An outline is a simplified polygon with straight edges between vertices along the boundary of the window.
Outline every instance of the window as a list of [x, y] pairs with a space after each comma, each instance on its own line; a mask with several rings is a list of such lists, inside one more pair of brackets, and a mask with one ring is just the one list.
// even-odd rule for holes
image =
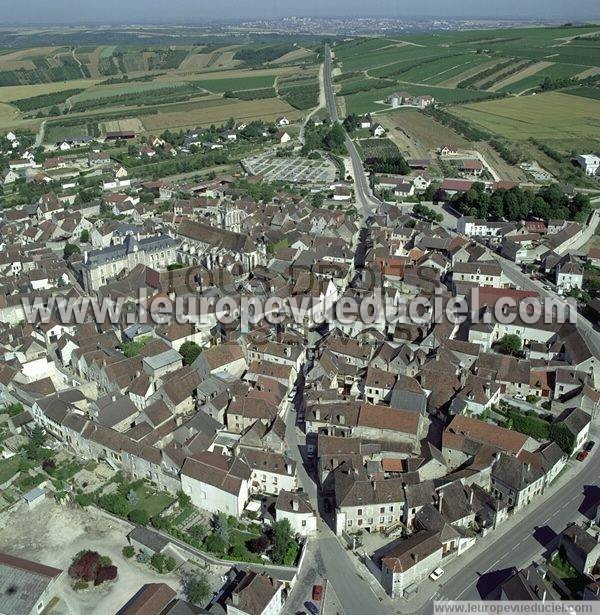
[[384, 516], [380, 516], [379, 521], [380, 524], [384, 524], [385, 522], [385, 518]]
[[362, 516], [363, 511], [361, 510], [363, 509], [358, 509], [357, 514], [359, 515], [357, 516]]
[[380, 510], [380, 514], [383, 514], [385, 511], [385, 507], [381, 507]]
[[301, 525], [302, 527], [306, 527], [307, 523], [306, 520], [302, 520]]
[[352, 526], [352, 520], [348, 520], [347, 522], [347, 526], [349, 527]]

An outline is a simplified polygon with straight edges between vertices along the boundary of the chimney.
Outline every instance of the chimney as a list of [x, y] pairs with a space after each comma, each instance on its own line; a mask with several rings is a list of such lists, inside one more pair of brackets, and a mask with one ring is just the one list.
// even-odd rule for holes
[[111, 398], [112, 402], [116, 402], [116, 395], [114, 392], [111, 396]]
[[472, 509], [473, 504], [474, 492], [472, 488], [470, 489], [469, 498], [469, 505]]
[[290, 357], [291, 355], [291, 349], [290, 347], [286, 347], [284, 351], [286, 357]]
[[443, 499], [443, 491], [439, 491], [438, 494], [438, 510], [441, 514], [442, 509]]
[[233, 605], [237, 607], [237, 605], [238, 607], [240, 602], [239, 595], [238, 593], [234, 591], [231, 596], [232, 602]]
[[314, 412], [315, 420], [320, 420], [321, 416], [320, 409], [317, 407]]
[[292, 500], [292, 510], [296, 512], [299, 510], [299, 505], [297, 497], [293, 497]]
[[412, 557], [415, 563], [418, 563], [419, 561], [419, 557], [418, 553], [411, 553]]

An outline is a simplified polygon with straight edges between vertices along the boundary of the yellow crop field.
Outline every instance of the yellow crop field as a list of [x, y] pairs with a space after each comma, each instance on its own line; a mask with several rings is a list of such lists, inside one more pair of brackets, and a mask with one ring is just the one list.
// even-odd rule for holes
[[82, 79], [78, 80], [73, 80], [62, 82], [47, 83], [35, 85], [21, 85], [0, 87], [0, 102], [10, 102], [16, 100], [78, 88], [87, 88], [93, 86], [101, 80], [93, 79]]
[[567, 144], [600, 139], [600, 124], [598, 120], [599, 102], [595, 100], [556, 92], [542, 94], [516, 97], [457, 106], [450, 109], [451, 113], [463, 118], [489, 131], [515, 141], [524, 141], [532, 137], [543, 141], [556, 140]]
[[291, 119], [299, 118], [302, 114], [280, 99], [269, 99], [246, 101], [239, 101], [224, 105], [222, 99], [215, 100], [215, 106], [199, 106], [195, 109], [193, 103], [185, 103], [185, 107], [178, 111], [161, 112], [155, 115], [139, 116], [148, 132], [161, 131], [167, 128], [172, 129], [178, 129], [222, 123], [232, 117], [237, 120], [253, 121], [261, 119], [271, 121], [283, 115]]

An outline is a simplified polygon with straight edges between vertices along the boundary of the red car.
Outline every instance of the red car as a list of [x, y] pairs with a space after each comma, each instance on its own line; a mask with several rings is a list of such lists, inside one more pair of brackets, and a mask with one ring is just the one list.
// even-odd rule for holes
[[323, 586], [321, 585], [315, 585], [313, 586], [312, 595], [312, 599], [315, 601], [319, 601], [322, 599], [323, 591]]
[[577, 457], [576, 457], [579, 462], [583, 461], [587, 458], [588, 454], [589, 454], [587, 450], [583, 450], [578, 453]]

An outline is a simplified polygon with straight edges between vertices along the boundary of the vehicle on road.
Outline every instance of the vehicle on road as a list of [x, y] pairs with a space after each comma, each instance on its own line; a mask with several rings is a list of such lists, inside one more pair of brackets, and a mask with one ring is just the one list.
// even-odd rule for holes
[[315, 446], [312, 444], [307, 444], [307, 455], [308, 459], [313, 459], [315, 455]]
[[576, 457], [578, 461], [582, 462], [583, 461], [587, 458], [588, 454], [589, 454], [587, 450], [581, 450]]
[[429, 575], [430, 580], [436, 581], [444, 574], [444, 570], [442, 568], [438, 567]]
[[588, 453], [589, 452], [593, 449], [595, 445], [595, 441], [590, 441], [586, 444], [585, 449]]
[[320, 609], [312, 602], [308, 601], [303, 604], [312, 615], [319, 615], [320, 611]]
[[312, 600], [316, 602], [321, 601], [323, 594], [323, 586], [321, 585], [315, 585], [313, 586], [312, 595]]

